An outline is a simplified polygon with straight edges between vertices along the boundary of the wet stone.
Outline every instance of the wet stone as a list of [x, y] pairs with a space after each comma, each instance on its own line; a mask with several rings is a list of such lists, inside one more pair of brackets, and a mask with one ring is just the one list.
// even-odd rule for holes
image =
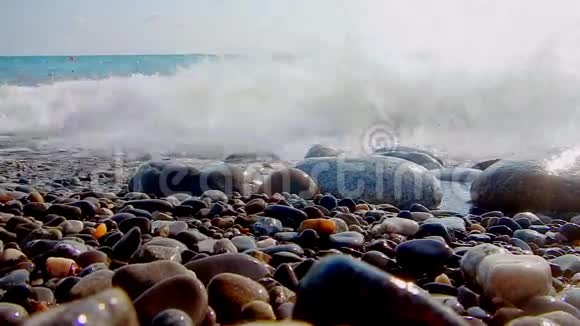
[[294, 228], [299, 227], [300, 223], [309, 217], [302, 211], [298, 209], [292, 207], [280, 205], [269, 205], [264, 211], [265, 215], [279, 220], [283, 226]]
[[302, 256], [304, 253], [303, 249], [298, 245], [294, 244], [284, 244], [286, 245], [281, 245], [271, 246], [260, 250], [269, 255], [272, 255], [276, 253], [283, 252], [289, 252], [297, 255]]
[[418, 275], [426, 274], [431, 275], [436, 275], [441, 273], [453, 254], [451, 249], [444, 243], [440, 241], [428, 239], [418, 239], [414, 240], [410, 240], [402, 243], [395, 248], [397, 263], [413, 274]]
[[27, 326], [46, 325], [75, 325], [80, 321], [83, 323], [90, 323], [94, 325], [129, 326], [138, 326], [139, 324], [132, 304], [128, 297], [120, 290], [116, 289], [111, 289], [90, 297], [53, 308], [45, 312], [36, 314], [31, 318], [26, 321], [23, 325]]
[[185, 265], [186, 268], [195, 272], [200, 281], [206, 284], [215, 276], [222, 273], [232, 273], [248, 277], [252, 279], [257, 280], [271, 274], [271, 269], [262, 262], [246, 254], [219, 254], [221, 255], [212, 256], [195, 260], [190, 262]]
[[336, 233], [329, 236], [329, 241], [331, 245], [335, 248], [345, 247], [354, 248], [359, 248], [363, 246], [364, 240], [364, 236], [358, 232], [350, 231], [345, 231], [347, 232]]
[[215, 309], [219, 323], [230, 323], [242, 319], [241, 312], [243, 307], [250, 302], [258, 300], [258, 301], [269, 302], [269, 297], [268, 293], [264, 287], [258, 283], [246, 277], [240, 275], [228, 273], [223, 273], [212, 278], [208, 285], [209, 304]]
[[242, 235], [231, 238], [231, 241], [240, 253], [241, 252], [248, 250], [256, 249], [257, 247], [254, 240], [248, 236]]
[[181, 260], [181, 253], [177, 248], [173, 247], [162, 246], [156, 245], [151, 245], [147, 244], [140, 247], [135, 254], [131, 257], [131, 262], [140, 263], [144, 263], [162, 260], [167, 260], [174, 261], [180, 264]]
[[265, 217], [261, 217], [253, 226], [254, 231], [259, 235], [272, 235], [278, 232], [281, 232], [283, 227], [281, 222], [275, 218]]
[[11, 303], [4, 302], [0, 302], [0, 324], [7, 326], [16, 326], [21, 325], [22, 322], [28, 318], [28, 312], [21, 306]]
[[141, 322], [147, 322], [151, 320], [160, 313], [167, 309], [178, 309], [188, 314], [194, 323], [196, 325], [202, 322], [205, 317], [208, 305], [208, 297], [204, 285], [191, 273], [175, 276], [166, 279], [160, 282], [150, 288], [134, 300], [134, 305]]
[[[415, 324], [465, 325], [462, 319], [455, 313], [434, 300], [425, 292], [414, 285], [400, 280], [365, 263], [344, 256], [332, 256], [324, 259], [317, 263], [300, 282], [293, 314], [293, 318], [319, 325], [357, 325], [394, 324], [400, 325]], [[360, 288], [366, 289], [361, 293]]]
[[141, 244], [141, 231], [138, 227], [134, 227], [126, 233], [113, 247], [111, 258], [119, 261], [126, 262], [130, 259], [133, 254], [137, 251]]
[[186, 313], [181, 310], [177, 309], [166, 309], [157, 314], [152, 320], [150, 325], [153, 326], [194, 326], [193, 320]]
[[70, 299], [78, 299], [86, 297], [91, 295], [96, 294], [104, 290], [112, 287], [112, 279], [114, 272], [107, 270], [101, 270], [90, 274], [84, 277], [70, 289]]

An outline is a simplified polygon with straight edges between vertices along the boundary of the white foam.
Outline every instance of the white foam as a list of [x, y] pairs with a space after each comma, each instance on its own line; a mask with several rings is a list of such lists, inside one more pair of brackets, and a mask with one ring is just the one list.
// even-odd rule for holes
[[[234, 151], [255, 150], [272, 150], [287, 159], [300, 159], [311, 144], [323, 142], [356, 152], [368, 147], [365, 132], [378, 126], [397, 138], [400, 144], [433, 147], [456, 156], [472, 158], [505, 157], [532, 157], [556, 148], [580, 145], [577, 126], [580, 121], [580, 86], [577, 41], [577, 12], [573, 1], [560, 5], [516, 1], [491, 7], [479, 2], [468, 4], [453, 1], [435, 4], [417, 3], [399, 5], [364, 1], [353, 9], [336, 33], [344, 33], [331, 42], [313, 41], [314, 30], [304, 46], [294, 34], [296, 58], [288, 60], [272, 60], [261, 56], [199, 64], [183, 70], [172, 76], [149, 76], [113, 77], [101, 80], [66, 81], [32, 87], [0, 86], [0, 133], [11, 133], [21, 137], [44, 137], [46, 146], [73, 146], [91, 149], [131, 149], [158, 152], [184, 151], [192, 154], [221, 156]], [[283, 32], [274, 28], [270, 32], [284, 38], [292, 29], [286, 26]]]

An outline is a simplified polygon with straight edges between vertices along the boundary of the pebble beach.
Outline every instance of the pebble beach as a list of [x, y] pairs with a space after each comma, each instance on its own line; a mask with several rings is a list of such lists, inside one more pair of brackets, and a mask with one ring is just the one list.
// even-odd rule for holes
[[[580, 213], [575, 195], [580, 189], [571, 174], [554, 175], [535, 162], [493, 161], [469, 167], [450, 167], [434, 155], [422, 150], [405, 148], [382, 150], [368, 156], [345, 158], [334, 148], [318, 145], [309, 150], [304, 161], [281, 163], [274, 154], [246, 153], [231, 155], [222, 160], [127, 158], [114, 160], [80, 154], [18, 150], [5, 151], [0, 161], [0, 325], [384, 325], [578, 325], [580, 316]], [[468, 209], [441, 209], [442, 202], [454, 188], [441, 184], [454, 184], [469, 189]], [[539, 187], [559, 196], [553, 199], [535, 189]]]

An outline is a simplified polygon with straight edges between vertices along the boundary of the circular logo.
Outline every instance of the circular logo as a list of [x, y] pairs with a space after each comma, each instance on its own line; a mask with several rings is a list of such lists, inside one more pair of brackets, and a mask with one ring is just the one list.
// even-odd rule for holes
[[392, 128], [385, 124], [375, 125], [366, 130], [363, 135], [362, 142], [362, 148], [365, 153], [370, 154], [382, 149], [389, 150], [394, 150], [398, 145], [398, 139], [394, 133]]

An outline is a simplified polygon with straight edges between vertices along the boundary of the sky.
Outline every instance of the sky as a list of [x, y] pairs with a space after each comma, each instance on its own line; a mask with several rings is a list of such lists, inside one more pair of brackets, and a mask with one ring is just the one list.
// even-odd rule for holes
[[580, 5], [576, 0], [552, 2], [540, 0], [511, 0], [499, 1], [477, 0], [408, 0], [404, 1], [372, 0], [97, 0], [0, 0], [0, 55], [83, 54], [213, 53], [278, 52], [313, 52], [324, 48], [342, 52], [353, 49], [382, 56], [400, 55], [437, 56], [452, 63], [479, 64], [524, 58], [541, 51], [556, 52], [577, 64], [580, 57]]
[[[342, 42], [340, 33], [336, 33], [346, 12], [339, 1], [277, 0], [248, 0], [242, 1], [206, 0], [0, 0], [0, 54], [8, 55], [23, 54], [44, 54], [147, 53], [236, 52], [260, 49], [284, 50], [294, 47], [296, 43], [309, 43], [323, 37], [328, 42]], [[318, 17], [322, 11], [324, 17]]]

